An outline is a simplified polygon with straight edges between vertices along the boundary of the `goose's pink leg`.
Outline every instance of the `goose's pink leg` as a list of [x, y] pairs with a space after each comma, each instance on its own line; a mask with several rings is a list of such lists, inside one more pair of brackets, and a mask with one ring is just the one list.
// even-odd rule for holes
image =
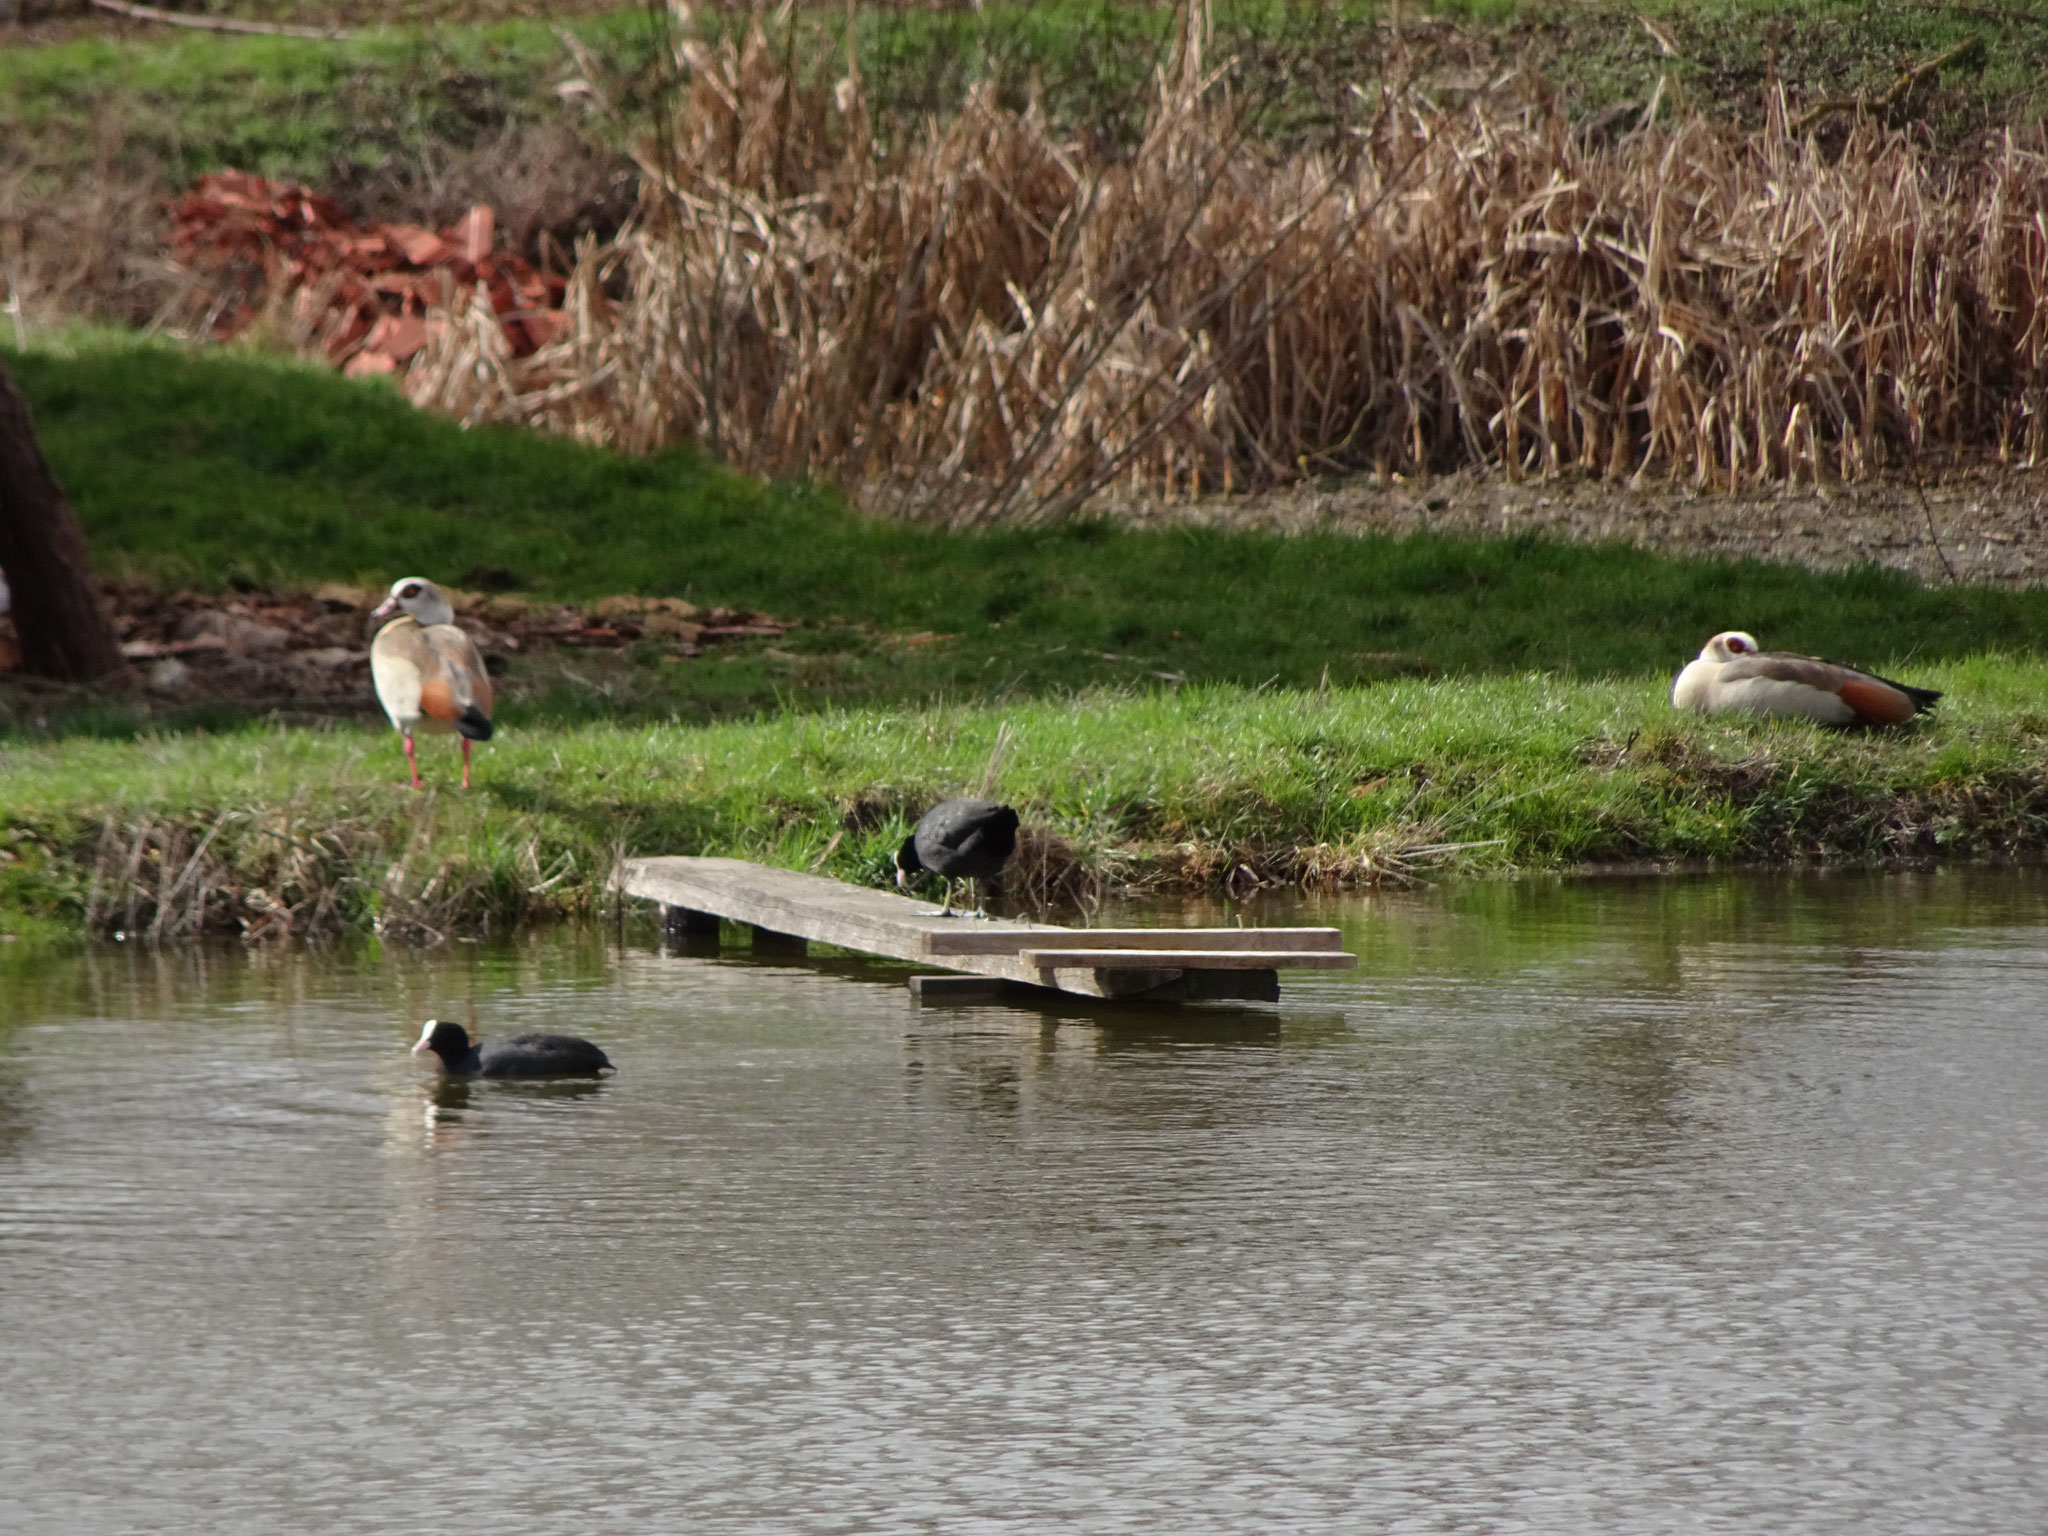
[[462, 787], [469, 788], [471, 783], [470, 770], [472, 740], [464, 736], [460, 741], [463, 765], [462, 780]]
[[418, 770], [413, 738], [410, 734], [404, 734], [403, 739], [403, 746], [411, 774], [411, 787], [417, 790], [422, 789], [423, 785]]

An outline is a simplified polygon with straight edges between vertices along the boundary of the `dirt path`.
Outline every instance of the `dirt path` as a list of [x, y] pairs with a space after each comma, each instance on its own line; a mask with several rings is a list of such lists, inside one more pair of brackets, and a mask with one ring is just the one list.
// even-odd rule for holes
[[1493, 537], [1532, 534], [1581, 542], [1620, 541], [1672, 555], [1784, 562], [1821, 570], [1873, 563], [1910, 572], [1927, 582], [2031, 586], [2048, 580], [2048, 470], [2018, 470], [1993, 463], [1932, 474], [1919, 486], [1905, 477], [1858, 485], [1801, 486], [1736, 495], [1705, 495], [1657, 482], [1635, 488], [1577, 476], [1512, 484], [1496, 476], [1464, 474], [1379, 487], [1368, 478], [1301, 487], [1259, 496], [1118, 507], [1114, 514], [1142, 525], [1196, 524], [1295, 532], [1317, 529], [1401, 534], [1423, 531]]

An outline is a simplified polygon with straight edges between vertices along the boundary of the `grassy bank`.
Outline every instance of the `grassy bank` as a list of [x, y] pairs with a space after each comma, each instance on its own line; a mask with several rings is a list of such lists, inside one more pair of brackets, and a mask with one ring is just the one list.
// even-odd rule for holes
[[[663, 594], [801, 620], [788, 634], [685, 661], [652, 644], [605, 656], [515, 655], [474, 794], [451, 792], [450, 753], [433, 750], [434, 796], [399, 791], [395, 739], [375, 726], [166, 715], [133, 698], [0, 688], [0, 931], [462, 934], [593, 908], [620, 853], [727, 852], [875, 882], [910, 816], [941, 794], [979, 788], [1007, 728], [993, 783], [1042, 835], [1028, 861], [1034, 894], [1067, 901], [1120, 881], [1243, 890], [1259, 880], [1340, 882], [1638, 861], [2030, 855], [2048, 843], [2043, 592], [1929, 586], [1873, 569], [1831, 574], [1533, 540], [1136, 530], [1094, 521], [947, 533], [858, 517], [828, 488], [747, 480], [688, 446], [636, 459], [504, 428], [463, 431], [380, 386], [241, 352], [81, 335], [8, 354], [105, 573], [214, 591], [424, 574], [551, 599]], [[406, 185], [451, 144], [495, 164], [494, 135], [552, 114], [560, 58], [537, 22], [439, 40], [399, 33], [339, 45], [187, 38], [0, 52], [0, 127], [55, 154], [1, 187], [33, 203], [67, 164], [99, 172], [139, 146], [181, 176], [227, 162], [366, 188], [387, 171]], [[1666, 74], [1702, 110], [1753, 111], [1768, 55], [1801, 98], [1884, 89], [1900, 67], [1960, 37], [1968, 18], [1911, 7], [1797, 7], [1736, 0], [1650, 10], [1679, 52], [1670, 58], [1630, 7], [1473, 6], [1400, 40], [1418, 69], [1492, 69], [1534, 37], [1565, 67], [1576, 142], [1603, 105], [1639, 108]], [[1110, 103], [1145, 78], [1164, 16], [1135, 7], [1043, 5], [952, 15], [863, 13], [884, 110], [956, 105], [968, 79], [992, 75], [1009, 96]], [[1899, 739], [1678, 719], [1664, 702], [1669, 673], [1713, 631], [1739, 624], [1775, 646], [1848, 657], [1951, 692], [1933, 723]], [[1322, 86], [1377, 77], [1389, 43], [1369, 8], [1224, 6], [1217, 54], [1238, 50], [1290, 116], [1273, 133], [1309, 133]], [[1981, 65], [1928, 77], [1887, 114], [1962, 130], [2024, 107], [2048, 73], [2048, 6], [2025, 5]], [[651, 57], [638, 14], [578, 24], [625, 82]], [[438, 198], [500, 194], [440, 175]], [[838, 67], [818, 16], [814, 64]], [[129, 114], [111, 129], [94, 115], [116, 96]], [[1355, 358], [1331, 351], [1332, 377], [1358, 375]], [[1448, 414], [1452, 385], [1422, 390]]]
[[[565, 23], [622, 80], [648, 76], [664, 37], [642, 7], [590, 5], [475, 4], [451, 8], [250, 1], [188, 8], [258, 20], [357, 28], [345, 41], [239, 36], [129, 27], [0, 49], [0, 99], [9, 126], [81, 153], [115, 101], [130, 139], [186, 178], [225, 166], [314, 180], [346, 179], [423, 140], [451, 145], [560, 112], [553, 86], [575, 69], [552, 28]], [[1993, 9], [1855, 0], [1588, 0], [1459, 0], [1406, 11], [1398, 48], [1384, 6], [1352, 0], [1216, 0], [1214, 57], [1232, 63], [1241, 89], [1274, 105], [1272, 128], [1313, 127], [1354, 82], [1370, 87], [1395, 70], [1427, 80], [1519, 65], [1545, 75], [1586, 112], [1647, 101], [1661, 80], [1712, 115], [1758, 116], [1772, 74], [1797, 98], [1880, 97], [1906, 66], [1979, 36], [1995, 44], [1983, 61], [1924, 82], [1900, 109], [1952, 133], [2038, 117], [2048, 100], [2048, 5], [2029, 0]], [[958, 8], [859, 7], [854, 38], [864, 76], [887, 114], [907, 118], [954, 109], [970, 84], [985, 79], [1017, 101], [1035, 89], [1058, 121], [1097, 123], [1129, 110], [1146, 89], [1173, 24], [1172, 7], [1096, 0], [1039, 0]], [[821, 71], [844, 68], [845, 8], [803, 7], [794, 46]], [[747, 11], [703, 7], [697, 23], [708, 38]]]
[[[52, 169], [114, 147], [134, 164], [150, 166], [174, 187], [206, 172], [231, 167], [324, 184], [350, 184], [425, 147], [458, 147], [485, 140], [513, 125], [547, 123], [560, 115], [550, 86], [566, 73], [567, 56], [547, 22], [509, 17], [482, 24], [384, 28], [344, 41], [222, 35], [173, 29], [70, 38], [40, 46], [0, 48], [0, 119], [23, 143], [42, 145]], [[605, 60], [628, 72], [650, 53], [644, 17], [628, 11], [575, 21], [576, 32]]]
[[1977, 659], [1923, 669], [1919, 676], [1951, 694], [1927, 728], [1899, 737], [1849, 737], [1799, 725], [1705, 722], [1671, 712], [1661, 679], [1589, 682], [1542, 676], [1396, 682], [1365, 690], [1289, 691], [1212, 687], [1007, 704], [791, 715], [709, 727], [598, 725], [508, 732], [481, 753], [475, 791], [453, 790], [452, 751], [428, 752], [433, 795], [397, 788], [398, 748], [388, 732], [262, 728], [210, 736], [16, 746], [0, 754], [0, 801], [10, 808], [0, 875], [0, 927], [43, 935], [86, 928], [169, 937], [204, 931], [472, 933], [543, 915], [590, 913], [619, 854], [727, 853], [878, 884], [910, 818], [935, 797], [980, 787], [995, 757], [994, 785], [1039, 833], [1012, 901], [1070, 900], [1119, 883], [1246, 891], [1257, 882], [1366, 883], [1441, 869], [1478, 873], [1622, 860], [1876, 859], [2034, 854], [2048, 848], [2047, 663]]
[[[396, 739], [376, 725], [154, 720], [130, 699], [70, 700], [0, 687], [11, 731], [0, 733], [0, 908], [15, 931], [470, 932], [592, 908], [619, 853], [726, 852], [875, 882], [910, 816], [939, 795], [979, 788], [1002, 728], [1012, 735], [994, 782], [1050, 839], [1031, 868], [1065, 900], [1108, 882], [1374, 881], [1445, 866], [1475, 873], [1609, 861], [1968, 856], [2037, 852], [2047, 840], [2045, 592], [1923, 587], [1900, 575], [1667, 559], [1636, 549], [1537, 542], [1132, 530], [1092, 524], [945, 534], [860, 518], [817, 488], [758, 486], [685, 451], [639, 460], [507, 430], [466, 431], [405, 406], [390, 389], [263, 359], [85, 336], [76, 347], [11, 354], [103, 569], [209, 587], [499, 570], [534, 596], [673, 595], [803, 619], [789, 634], [680, 662], [643, 652], [517, 655], [474, 794], [451, 791], [453, 753], [430, 742], [431, 797], [399, 790]], [[1847, 655], [1950, 692], [1930, 726], [1894, 739], [1680, 719], [1664, 703], [1670, 673], [1711, 632], [1734, 623], [1785, 646]]]
[[[1745, 626], [1773, 645], [1910, 668], [1985, 652], [2030, 654], [2048, 628], [2048, 592], [1932, 587], [1876, 569], [1822, 575], [1783, 565], [1667, 559], [1639, 549], [1535, 541], [1123, 529], [1099, 523], [947, 534], [858, 517], [823, 489], [752, 483], [684, 450], [640, 460], [501, 428], [470, 432], [408, 407], [388, 388], [259, 358], [89, 337], [76, 349], [7, 354], [33, 404], [47, 453], [78, 507], [103, 572], [213, 590], [332, 580], [378, 586], [415, 572], [454, 583], [493, 569], [533, 596], [590, 599], [621, 591], [763, 610], [804, 623], [781, 639], [680, 666], [650, 646], [599, 672], [599, 657], [569, 663], [598, 689], [562, 677], [559, 661], [515, 659], [504, 718], [513, 726], [586, 717], [699, 720], [732, 713], [1173, 683], [1338, 687], [1402, 676], [1551, 671], [1579, 678], [1670, 673], [1717, 629]], [[40, 704], [12, 730], [64, 730], [64, 716]]]

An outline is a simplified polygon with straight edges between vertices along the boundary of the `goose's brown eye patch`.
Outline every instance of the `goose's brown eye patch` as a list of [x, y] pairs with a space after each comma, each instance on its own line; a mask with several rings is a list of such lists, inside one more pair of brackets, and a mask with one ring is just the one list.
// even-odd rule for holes
[[401, 597], [410, 599], [420, 596], [421, 589], [418, 584], [414, 583], [402, 588]]

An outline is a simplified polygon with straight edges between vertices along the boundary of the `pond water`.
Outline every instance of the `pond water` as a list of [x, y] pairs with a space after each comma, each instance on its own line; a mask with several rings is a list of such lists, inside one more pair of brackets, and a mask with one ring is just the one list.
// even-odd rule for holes
[[[1357, 974], [1289, 976], [1277, 1009], [1086, 1014], [914, 1006], [891, 966], [697, 958], [562, 936], [493, 950], [333, 956], [111, 951], [0, 970], [0, 1529], [15, 1533], [132, 1531], [733, 1532], [2021, 1532], [2048, 1524], [2048, 874], [1944, 873], [1528, 883], [1255, 907], [1251, 921], [1337, 921], [1363, 961]], [[406, 1052], [427, 1013], [597, 1038], [621, 1067], [597, 1085], [439, 1087]], [[1192, 907], [1151, 912], [1153, 921], [1216, 921]]]

